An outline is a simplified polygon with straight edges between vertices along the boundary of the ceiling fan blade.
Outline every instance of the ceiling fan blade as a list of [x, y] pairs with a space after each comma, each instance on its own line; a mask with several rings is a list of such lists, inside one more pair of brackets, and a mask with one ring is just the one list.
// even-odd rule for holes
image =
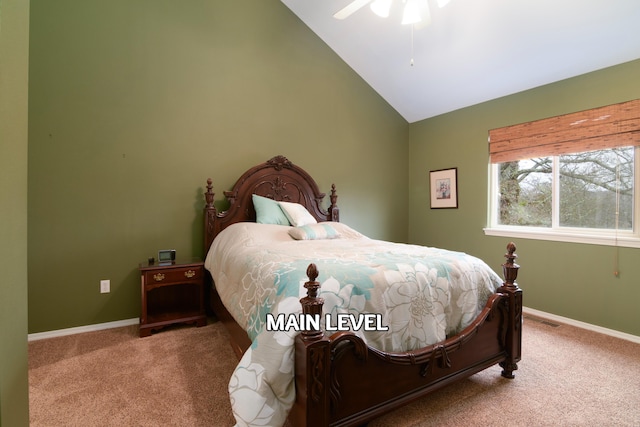
[[345, 7], [334, 14], [334, 18], [339, 19], [344, 19], [346, 18], [370, 2], [372, 0], [354, 0], [349, 4]]

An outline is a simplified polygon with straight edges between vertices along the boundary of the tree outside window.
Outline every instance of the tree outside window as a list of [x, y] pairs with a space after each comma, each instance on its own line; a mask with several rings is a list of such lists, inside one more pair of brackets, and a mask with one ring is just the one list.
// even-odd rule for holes
[[[507, 162], [498, 164], [498, 224], [535, 227], [562, 227], [599, 229], [633, 230], [634, 180], [634, 147], [624, 147]], [[554, 223], [554, 213], [557, 209], [557, 224]]]

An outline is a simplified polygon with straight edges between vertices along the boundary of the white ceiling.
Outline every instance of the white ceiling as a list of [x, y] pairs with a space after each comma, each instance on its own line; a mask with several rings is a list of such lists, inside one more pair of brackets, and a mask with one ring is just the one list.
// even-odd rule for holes
[[390, 17], [380, 18], [366, 5], [343, 21], [333, 18], [333, 14], [353, 0], [281, 0], [293, 12], [410, 123], [468, 106], [599, 69], [640, 58], [640, 0], [451, 0], [447, 6], [439, 10], [435, 0], [430, 0], [431, 22], [429, 26], [413, 30], [413, 55], [411, 27], [400, 25], [402, 0], [395, 0]]

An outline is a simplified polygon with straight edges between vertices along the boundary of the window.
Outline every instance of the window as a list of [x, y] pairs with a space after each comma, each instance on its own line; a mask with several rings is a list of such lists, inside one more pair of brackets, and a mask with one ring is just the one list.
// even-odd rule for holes
[[490, 152], [491, 158], [490, 181], [489, 224], [485, 234], [588, 243], [640, 247], [640, 198], [636, 190], [640, 185], [640, 100], [490, 131]]

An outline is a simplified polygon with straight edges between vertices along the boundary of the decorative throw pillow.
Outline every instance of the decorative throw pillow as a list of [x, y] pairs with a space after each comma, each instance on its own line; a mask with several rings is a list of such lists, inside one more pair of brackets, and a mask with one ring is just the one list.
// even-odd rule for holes
[[289, 221], [277, 201], [254, 194], [252, 196], [253, 205], [256, 212], [256, 222], [258, 223], [265, 224], [290, 225]]
[[291, 228], [288, 233], [293, 238], [297, 240], [309, 240], [330, 239], [339, 238], [340, 234], [332, 225], [325, 223], [319, 224], [310, 224]]
[[304, 225], [313, 224], [317, 223], [316, 219], [311, 215], [303, 205], [297, 203], [287, 202], [278, 202], [284, 213], [288, 219], [290, 224], [295, 227]]

